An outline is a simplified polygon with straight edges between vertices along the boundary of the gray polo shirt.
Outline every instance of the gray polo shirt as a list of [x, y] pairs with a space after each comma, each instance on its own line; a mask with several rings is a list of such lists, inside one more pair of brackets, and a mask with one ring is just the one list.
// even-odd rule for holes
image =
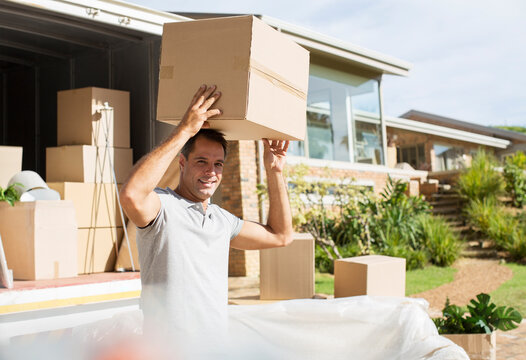
[[142, 288], [141, 305], [145, 319], [145, 332], [151, 326], [158, 329], [168, 327], [169, 331], [179, 332], [186, 335], [201, 334], [210, 331], [227, 330], [228, 280], [228, 261], [230, 240], [240, 232], [244, 221], [216, 205], [209, 204], [205, 212], [201, 203], [190, 202], [170, 189], [155, 188], [155, 192], [159, 195], [161, 206], [159, 213], [153, 222], [145, 228], [138, 228], [137, 235]]

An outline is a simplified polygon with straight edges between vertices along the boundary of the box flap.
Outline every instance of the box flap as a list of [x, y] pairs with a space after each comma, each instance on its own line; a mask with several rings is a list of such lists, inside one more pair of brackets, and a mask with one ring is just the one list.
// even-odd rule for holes
[[251, 52], [251, 67], [259, 71], [263, 72], [289, 87], [294, 89], [299, 93], [306, 95], [308, 90], [309, 64], [309, 52], [291, 39], [277, 31], [259, 19], [254, 18]]

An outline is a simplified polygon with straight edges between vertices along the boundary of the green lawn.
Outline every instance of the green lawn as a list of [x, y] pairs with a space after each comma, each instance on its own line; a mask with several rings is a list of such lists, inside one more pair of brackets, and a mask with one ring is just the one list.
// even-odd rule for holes
[[513, 307], [520, 312], [523, 317], [526, 317], [526, 265], [520, 265], [511, 263], [505, 265], [512, 269], [514, 275], [512, 279], [503, 284], [496, 290], [490, 294], [493, 302], [499, 306], [509, 306]]
[[[408, 271], [406, 273], [406, 295], [409, 295], [425, 291], [439, 286], [445, 283], [453, 281], [454, 275], [457, 270], [453, 268], [443, 268], [434, 266], [430, 266], [423, 269]], [[315, 284], [316, 293], [330, 294], [331, 296], [334, 292], [334, 282], [333, 275], [325, 273], [316, 273]]]

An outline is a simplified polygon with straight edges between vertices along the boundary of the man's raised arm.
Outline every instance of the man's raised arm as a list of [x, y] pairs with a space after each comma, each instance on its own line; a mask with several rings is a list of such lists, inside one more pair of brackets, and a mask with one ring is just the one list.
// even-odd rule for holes
[[270, 248], [288, 245], [292, 240], [293, 229], [291, 212], [287, 190], [287, 186], [286, 181], [283, 176], [283, 171], [286, 161], [286, 153], [289, 145], [289, 141], [269, 141], [264, 138], [264, 163], [266, 171], [268, 187], [269, 205], [269, 212], [267, 225], [263, 225], [258, 223], [245, 221], [240, 232], [231, 242], [231, 246], [238, 249], [249, 250]]
[[160, 200], [157, 194], [153, 191], [175, 157], [187, 141], [203, 127], [208, 127], [206, 120], [222, 112], [217, 109], [209, 109], [220, 96], [220, 93], [213, 93], [217, 87], [202, 85], [194, 96], [190, 105], [181, 122], [169, 137], [136, 164], [120, 192], [120, 200], [124, 210], [131, 221], [137, 226], [142, 227], [148, 225], [157, 215], [160, 209]]

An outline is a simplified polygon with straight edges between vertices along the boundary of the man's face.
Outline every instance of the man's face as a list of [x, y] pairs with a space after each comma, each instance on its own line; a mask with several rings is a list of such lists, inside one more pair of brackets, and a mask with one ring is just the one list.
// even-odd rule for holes
[[221, 182], [224, 162], [224, 151], [222, 145], [216, 142], [207, 139], [203, 137], [198, 137], [195, 142], [193, 150], [189, 154], [187, 159], [182, 155], [180, 156], [181, 176], [180, 188], [188, 199], [195, 202], [202, 202], [211, 197]]

